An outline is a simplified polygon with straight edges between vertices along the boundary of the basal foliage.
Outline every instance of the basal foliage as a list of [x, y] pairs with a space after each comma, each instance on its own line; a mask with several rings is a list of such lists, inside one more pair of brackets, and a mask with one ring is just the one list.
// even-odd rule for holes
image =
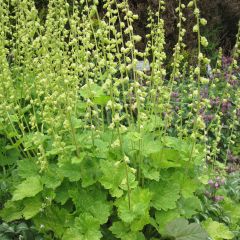
[[[177, 10], [179, 34], [170, 68], [166, 66], [164, 22], [161, 17], [165, 9], [164, 1], [159, 1], [159, 9], [155, 12], [149, 11], [149, 39], [145, 52], [139, 52], [135, 46], [142, 38], [134, 33], [132, 23], [139, 18], [129, 8], [127, 1], [104, 0], [104, 16], [98, 15], [98, 0], [76, 0], [69, 3], [64, 0], [49, 0], [48, 13], [45, 23], [40, 20], [33, 0], [7, 1], [3, 0], [0, 6], [0, 80], [0, 131], [3, 144], [1, 166], [5, 177], [9, 179], [10, 196], [6, 196], [4, 207], [0, 212], [1, 218], [7, 222], [24, 219], [31, 220], [46, 239], [81, 240], [115, 239], [132, 240], [170, 238], [180, 240], [207, 239], [208, 234], [214, 239], [222, 239], [218, 233], [222, 233], [225, 239], [231, 239], [235, 236], [228, 230], [228, 226], [209, 218], [201, 225], [192, 221], [202, 209], [199, 194], [207, 183], [209, 175], [213, 173], [212, 168], [220, 168], [222, 176], [224, 165], [218, 162], [219, 158], [226, 163], [229, 152], [235, 148], [239, 125], [237, 108], [240, 102], [238, 83], [234, 85], [228, 82], [238, 80], [239, 34], [231, 62], [225, 70], [229, 81], [223, 81], [221, 54], [215, 68], [207, 73], [205, 69], [211, 63], [201, 50], [209, 44], [200, 31], [207, 21], [200, 16], [196, 0], [189, 2], [188, 7], [193, 8], [196, 24], [193, 29], [198, 39], [196, 65], [191, 66], [184, 60], [185, 6], [180, 0]], [[210, 100], [202, 94], [206, 88], [212, 100], [219, 97], [219, 101], [211, 107]], [[223, 123], [228, 123], [229, 127], [222, 140]], [[215, 113], [213, 119], [207, 118], [209, 112]], [[139, 60], [143, 60], [145, 67], [139, 67]], [[145, 71], [151, 58], [150, 71]], [[231, 108], [226, 104], [231, 97]], [[236, 225], [239, 221], [239, 216], [234, 219]], [[206, 159], [212, 164], [207, 166]]]

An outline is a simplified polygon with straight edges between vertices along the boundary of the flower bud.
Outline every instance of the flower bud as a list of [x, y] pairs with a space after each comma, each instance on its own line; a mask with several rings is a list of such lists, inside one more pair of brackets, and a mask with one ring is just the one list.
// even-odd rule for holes
[[194, 3], [193, 1], [190, 1], [187, 6], [189, 8], [193, 7]]
[[202, 19], [201, 17], [200, 22], [204, 27], [207, 23], [207, 20], [203, 18]]

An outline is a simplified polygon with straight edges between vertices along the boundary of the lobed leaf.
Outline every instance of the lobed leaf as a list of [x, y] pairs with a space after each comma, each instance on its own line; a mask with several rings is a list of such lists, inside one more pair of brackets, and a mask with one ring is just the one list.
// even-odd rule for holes
[[161, 182], [151, 182], [149, 186], [149, 188], [153, 194], [152, 202], [152, 206], [158, 210], [165, 210], [172, 209], [176, 208], [177, 205], [176, 204], [177, 201], [180, 197], [180, 187], [178, 183], [174, 182], [173, 183], [164, 181], [159, 181]]
[[167, 235], [175, 238], [175, 240], [206, 240], [208, 239], [208, 235], [206, 233], [199, 224], [195, 223], [190, 223], [189, 225], [188, 221], [182, 218], [180, 218], [173, 221], [168, 224], [167, 225], [165, 229]]
[[43, 185], [39, 176], [32, 176], [25, 180], [20, 184], [17, 186], [15, 191], [14, 191], [12, 200], [15, 201], [23, 199], [27, 197], [32, 197], [36, 195], [43, 190]]

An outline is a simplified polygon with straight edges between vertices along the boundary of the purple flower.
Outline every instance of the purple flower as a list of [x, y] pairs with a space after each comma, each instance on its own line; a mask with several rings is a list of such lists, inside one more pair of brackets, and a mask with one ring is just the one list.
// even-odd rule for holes
[[214, 183], [212, 179], [211, 178], [208, 182], [209, 185], [212, 186], [214, 185]]
[[239, 107], [236, 111], [236, 114], [239, 119], [240, 117], [240, 109]]
[[224, 101], [222, 104], [222, 111], [223, 113], [227, 113], [228, 111], [228, 109], [229, 111], [232, 105], [230, 101]]
[[205, 108], [203, 106], [199, 111], [199, 113], [203, 115], [205, 110]]
[[220, 98], [219, 97], [215, 97], [217, 98], [210, 99], [210, 103], [212, 107], [217, 107], [220, 103]]
[[229, 79], [228, 82], [231, 86], [236, 86], [238, 82], [237, 80]]
[[222, 178], [220, 178], [219, 175], [216, 179], [216, 181], [218, 184], [220, 186], [225, 184], [225, 180]]
[[202, 114], [202, 117], [205, 122], [205, 123], [209, 123], [210, 122], [214, 119], [214, 115], [210, 114]]
[[179, 95], [179, 93], [177, 92], [172, 92], [171, 95], [172, 98], [177, 98]]
[[215, 196], [214, 199], [214, 201], [218, 202], [224, 200], [224, 197], [222, 196]]
[[235, 162], [236, 158], [231, 152], [230, 150], [227, 155], [229, 163], [230, 162]]
[[228, 155], [228, 162], [232, 163], [233, 164], [238, 164], [236, 165], [240, 164], [240, 157], [239, 156], [235, 156], [230, 152], [232, 151], [229, 151], [227, 157]]
[[227, 67], [231, 64], [232, 60], [232, 58], [230, 57], [224, 56], [222, 57], [222, 61], [223, 67], [227, 68], [225, 67]]

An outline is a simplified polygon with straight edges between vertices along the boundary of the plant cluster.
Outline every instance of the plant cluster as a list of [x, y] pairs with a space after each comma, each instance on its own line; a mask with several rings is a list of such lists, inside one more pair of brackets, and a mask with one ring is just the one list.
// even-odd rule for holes
[[43, 240], [43, 239], [40, 234], [37, 233], [36, 228], [35, 230], [33, 226], [30, 227], [25, 223], [24, 222], [20, 223], [14, 222], [10, 224], [4, 223], [3, 222], [0, 226], [0, 236], [2, 240], [21, 240], [28, 239]]
[[[240, 215], [239, 206], [239, 172], [229, 174], [226, 179], [218, 177], [214, 179], [210, 179], [208, 183], [208, 188], [205, 194], [199, 194], [199, 196], [203, 205], [202, 211], [196, 216], [198, 220], [204, 221], [204, 224], [208, 223], [207, 229], [213, 228], [209, 233], [210, 237], [214, 239], [222, 238], [226, 239], [233, 238], [233, 232], [238, 240], [240, 235], [239, 222], [239, 213]], [[223, 232], [219, 231], [219, 232], [214, 230], [222, 228]], [[226, 225], [229, 226], [229, 229], [226, 228]]]
[[[129, 8], [128, 1], [104, 0], [104, 16], [98, 14], [98, 0], [74, 0], [70, 3], [65, 0], [49, 0], [46, 22], [40, 19], [33, 0], [4, 0], [0, 5], [0, 108], [1, 164], [1, 199], [4, 203], [0, 212], [1, 219], [6, 222], [26, 220], [32, 222], [45, 239], [82, 240], [114, 239], [133, 240], [165, 238], [183, 240], [195, 238], [203, 240], [209, 236], [215, 239], [236, 239], [240, 215], [235, 213], [232, 203], [239, 204], [239, 199], [224, 198], [220, 200], [221, 192], [216, 191], [223, 182], [215, 176], [217, 170], [223, 177], [230, 157], [235, 158], [239, 151], [239, 114], [240, 98], [238, 64], [240, 49], [240, 34], [238, 34], [232, 57], [228, 59], [223, 57], [220, 49], [216, 66], [212, 67], [210, 61], [203, 50], [208, 44], [206, 37], [201, 34], [201, 29], [208, 23], [200, 14], [197, 0], [189, 1], [188, 7], [180, 0], [176, 12], [178, 19], [178, 40], [174, 48], [171, 64], [166, 64], [164, 21], [161, 16], [165, 10], [165, 2], [160, 0], [158, 10], [154, 12], [149, 10], [147, 43], [145, 51], [141, 52], [135, 47], [142, 38], [134, 33], [133, 23], [138, 17]], [[184, 14], [187, 7], [191, 8], [197, 24], [193, 27], [198, 43], [195, 63], [191, 65], [184, 56], [186, 46], [184, 42], [186, 18]], [[208, 215], [204, 220], [200, 215], [204, 201], [198, 193], [205, 192], [205, 188], [210, 188], [206, 201], [228, 204], [229, 223]], [[139, 61], [143, 61], [143, 67], [139, 67]]]

